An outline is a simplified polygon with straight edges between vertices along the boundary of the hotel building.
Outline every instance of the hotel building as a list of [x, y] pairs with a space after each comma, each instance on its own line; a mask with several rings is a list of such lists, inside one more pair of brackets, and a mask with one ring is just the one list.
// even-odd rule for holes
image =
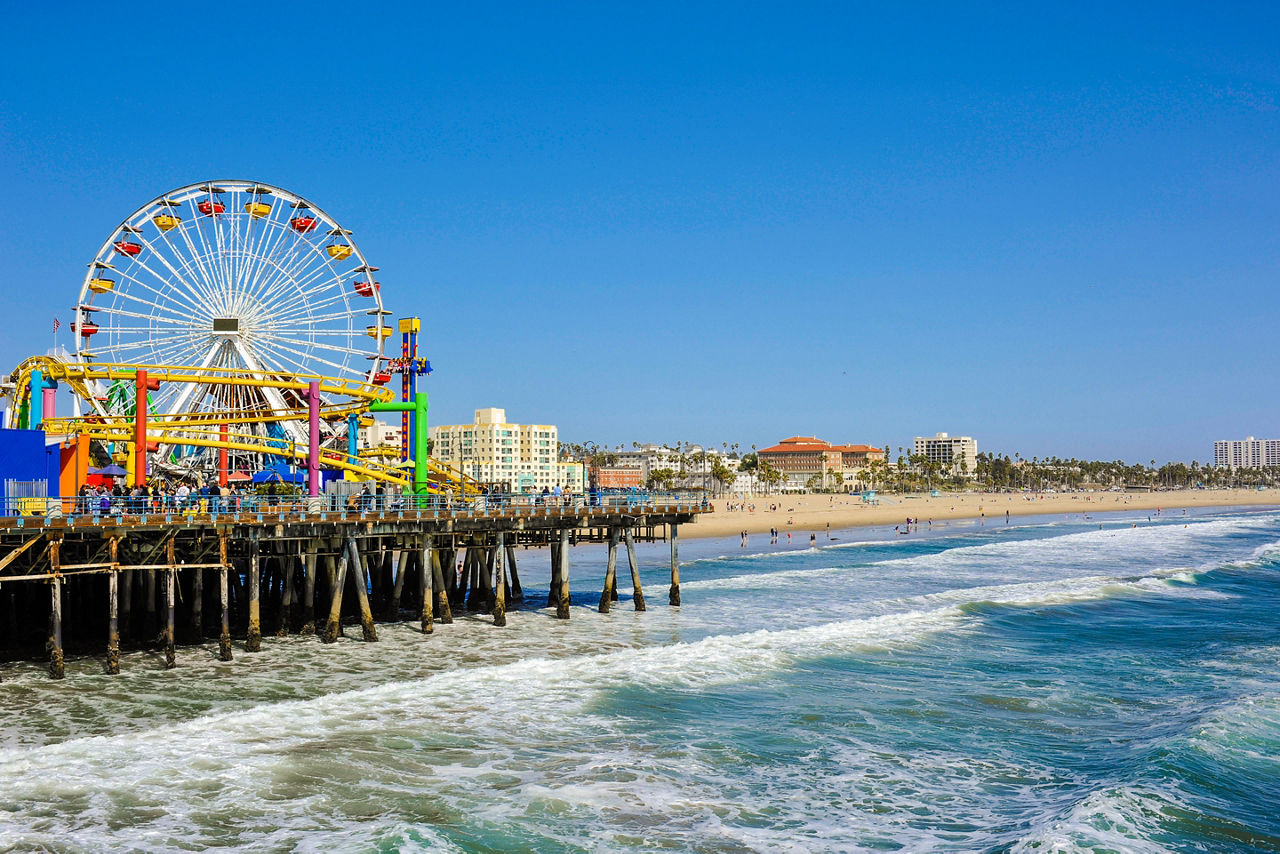
[[500, 408], [476, 409], [473, 424], [440, 425], [429, 428], [434, 457], [483, 483], [518, 492], [540, 492], [545, 488], [553, 489], [557, 486], [579, 494], [586, 490], [586, 468], [581, 462], [560, 462], [559, 457], [558, 429], [555, 425], [507, 423], [505, 410]]
[[1280, 439], [1258, 439], [1249, 436], [1244, 440], [1223, 440], [1214, 442], [1214, 467], [1238, 468], [1242, 467], [1255, 468], [1280, 466]]
[[[932, 437], [914, 437], [913, 454], [922, 455], [931, 461], [941, 463], [945, 468], [952, 468], [957, 475], [962, 471], [969, 477], [975, 477], [977, 472], [977, 443], [973, 438], [965, 436], [950, 436], [946, 433], [938, 433]], [[962, 459], [965, 466], [959, 465]]]
[[802, 488], [816, 475], [825, 481], [829, 473], [839, 472], [847, 484], [857, 479], [871, 463], [885, 458], [883, 449], [867, 445], [833, 445], [814, 437], [794, 436], [783, 440], [778, 444], [758, 451], [758, 461], [768, 464], [785, 476], [783, 487]]

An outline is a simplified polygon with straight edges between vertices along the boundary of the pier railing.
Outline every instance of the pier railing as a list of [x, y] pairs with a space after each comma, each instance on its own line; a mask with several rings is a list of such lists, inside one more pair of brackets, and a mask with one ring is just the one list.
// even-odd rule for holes
[[182, 524], [187, 518], [204, 522], [235, 521], [245, 515], [313, 517], [318, 515], [375, 519], [380, 517], [436, 519], [490, 517], [532, 517], [599, 513], [618, 514], [639, 514], [659, 512], [698, 513], [711, 508], [703, 493], [629, 491], [560, 495], [546, 495], [523, 493], [492, 493], [466, 497], [367, 492], [322, 496], [262, 495], [250, 492], [222, 495], [193, 492], [187, 495], [135, 496], [94, 495], [50, 498], [38, 497], [11, 498], [0, 501], [0, 527], [35, 527], [57, 518], [70, 525], [114, 524], [127, 517], [133, 520]]

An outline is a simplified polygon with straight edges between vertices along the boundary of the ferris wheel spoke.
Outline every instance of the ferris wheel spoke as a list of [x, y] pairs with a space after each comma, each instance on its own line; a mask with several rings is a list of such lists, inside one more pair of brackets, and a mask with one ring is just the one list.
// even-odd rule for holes
[[[211, 302], [216, 302], [215, 295], [222, 290], [222, 285], [216, 265], [217, 254], [210, 245], [203, 220], [211, 220], [216, 224], [218, 214], [204, 215], [200, 213], [194, 198], [187, 200], [193, 214], [189, 229], [184, 227], [182, 231], [183, 237], [188, 244], [193, 257], [199, 265], [204, 277], [203, 283]], [[196, 247], [192, 234], [199, 241], [200, 247]]]
[[[193, 297], [203, 304], [209, 305], [215, 302], [214, 278], [207, 263], [207, 251], [200, 250], [192, 236], [193, 231], [197, 237], [202, 237], [200, 229], [200, 220], [202, 216], [192, 203], [188, 218], [184, 219], [174, 230], [165, 233], [166, 243], [170, 245], [176, 256], [183, 257], [185, 262], [182, 266], [189, 270], [190, 274], [187, 279]], [[175, 231], [180, 237], [186, 254], [180, 253], [169, 238]]]
[[[277, 268], [269, 281], [264, 281], [263, 285], [251, 296], [255, 303], [265, 305], [277, 305], [291, 295], [306, 294], [305, 285], [300, 284], [292, 272], [288, 272], [283, 268]], [[320, 281], [324, 271], [320, 269], [320, 275], [313, 274], [307, 281]], [[324, 284], [331, 287], [333, 279], [329, 279]]]
[[292, 286], [302, 290], [311, 282], [325, 276], [341, 285], [341, 276], [324, 251], [318, 244], [307, 242], [306, 246], [309, 251], [300, 246], [298, 255], [288, 263], [281, 263], [273, 280], [264, 281], [256, 296], [261, 300], [274, 299], [280, 292], [288, 290]]
[[[307, 299], [294, 303], [287, 308], [273, 315], [273, 320], [286, 321], [301, 320], [308, 320], [315, 318], [330, 319], [356, 317], [360, 315], [360, 309], [350, 308], [345, 294], [338, 292], [319, 298]], [[321, 315], [317, 313], [323, 309], [328, 309], [340, 303], [344, 310]]]
[[[213, 278], [205, 263], [205, 256], [190, 235], [193, 229], [199, 235], [199, 227], [194, 219], [189, 224], [186, 220], [174, 228], [181, 238], [187, 253], [185, 266], [192, 272], [191, 285], [192, 295], [202, 304], [207, 305], [215, 303], [212, 287]], [[200, 215], [193, 205], [191, 213], [196, 216]], [[165, 234], [167, 242], [172, 231]]]
[[163, 239], [159, 242], [143, 240], [148, 249], [148, 254], [157, 258], [160, 262], [170, 273], [170, 278], [166, 279], [147, 268], [154, 278], [169, 285], [172, 290], [175, 283], [180, 284], [190, 296], [200, 301], [199, 293], [195, 285], [180, 272], [175, 265], [159, 247], [161, 245], [173, 252], [176, 260], [179, 254], [168, 239], [168, 232], [163, 231], [159, 233]]
[[[136, 285], [140, 288], [153, 294], [159, 299], [173, 298], [174, 294], [160, 290], [155, 285], [124, 270], [116, 270], [123, 280]], [[200, 311], [199, 305], [188, 301], [184, 294], [182, 300], [172, 300], [179, 304], [172, 309], [177, 312], [185, 311], [190, 312], [196, 312]], [[152, 305], [159, 309], [164, 307], [161, 303], [148, 301], [139, 296], [130, 293], [130, 289], [123, 289], [118, 292], [112, 291], [122, 297], [126, 296]], [[151, 277], [155, 278], [153, 272]]]
[[305, 348], [318, 348], [347, 355], [366, 355], [367, 351], [349, 347], [344, 347], [322, 341], [293, 338], [280, 335], [274, 335], [271, 340], [282, 342]]
[[[290, 353], [304, 360], [334, 368], [339, 372], [335, 376], [345, 376], [348, 369], [346, 365], [337, 363], [302, 350], [289, 346], [278, 339], [268, 344], [263, 344], [263, 348], [277, 353], [281, 352]], [[304, 363], [295, 361], [299, 365]], [[307, 371], [312, 374], [316, 371]]]

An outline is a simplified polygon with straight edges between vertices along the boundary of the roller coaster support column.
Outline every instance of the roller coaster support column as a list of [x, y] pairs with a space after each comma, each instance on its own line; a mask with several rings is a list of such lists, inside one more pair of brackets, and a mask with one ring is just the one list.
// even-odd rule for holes
[[42, 419], [51, 419], [55, 417], [55, 397], [57, 386], [57, 381], [49, 380], [44, 383], [42, 390], [43, 395], [42, 400]]
[[308, 497], [317, 497], [320, 493], [320, 432], [319, 428], [320, 398], [320, 381], [310, 381], [308, 389], [307, 399], [308, 405]]
[[37, 398], [41, 400], [41, 420], [55, 417], [54, 403], [57, 386], [57, 381], [45, 378], [41, 370], [33, 370], [31, 375], [28, 404], [20, 409], [18, 426], [25, 429], [32, 426], [39, 427], [39, 421], [35, 425], [31, 424], [31, 413], [34, 409]]
[[355, 413], [347, 416], [348, 456], [353, 463], [358, 457], [358, 417]]
[[418, 494], [426, 493], [428, 485], [428, 401], [426, 392], [416, 392], [413, 403], [393, 402], [386, 403], [376, 402], [370, 405], [369, 410], [373, 412], [411, 412], [415, 415], [414, 444], [414, 491]]
[[138, 369], [135, 373], [135, 405], [134, 446], [135, 460], [133, 469], [134, 485], [145, 486], [147, 479], [147, 461], [146, 456], [148, 448], [147, 435], [148, 393], [159, 389], [159, 381], [148, 379], [147, 371]]

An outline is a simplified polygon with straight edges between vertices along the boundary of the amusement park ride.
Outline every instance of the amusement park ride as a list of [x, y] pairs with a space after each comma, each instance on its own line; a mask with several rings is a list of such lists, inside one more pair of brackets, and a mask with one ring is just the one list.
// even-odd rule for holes
[[[38, 428], [76, 448], [97, 440], [126, 465], [129, 485], [144, 484], [150, 472], [225, 483], [231, 468], [263, 468], [280, 459], [307, 468], [308, 495], [319, 495], [322, 469], [342, 471], [348, 478], [396, 484], [406, 492], [467, 494], [477, 488], [475, 481], [427, 456], [427, 395], [417, 391], [417, 377], [432, 370], [418, 352], [419, 319], [400, 319], [401, 354], [389, 359], [384, 350], [392, 333], [376, 273], [345, 228], [313, 203], [286, 190], [258, 182], [221, 180], [178, 188], [137, 209], [112, 232], [89, 265], [74, 310], [75, 352], [66, 357], [40, 356], [22, 362], [6, 389], [17, 428]], [[401, 459], [385, 461], [358, 449], [355, 430], [369, 412], [402, 412]], [[60, 382], [73, 392], [74, 415], [59, 418], [54, 411], [55, 390]], [[388, 385], [395, 374], [402, 376], [400, 401]]]

